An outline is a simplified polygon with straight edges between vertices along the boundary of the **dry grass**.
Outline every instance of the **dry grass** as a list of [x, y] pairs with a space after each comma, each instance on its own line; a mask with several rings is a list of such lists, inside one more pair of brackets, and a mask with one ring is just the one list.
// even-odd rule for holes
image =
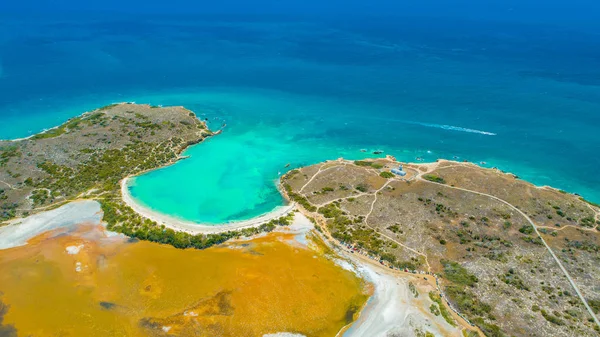
[[[368, 166], [357, 166], [347, 161], [329, 165], [334, 168], [320, 172], [302, 192], [313, 203], [341, 210], [338, 217], [327, 219], [328, 230], [337, 238], [366, 248], [373, 255], [393, 257], [397, 265], [409, 261], [423, 270], [428, 269], [443, 276], [448, 276], [443, 261], [455, 261], [463, 268], [459, 278], [444, 277], [442, 283], [451, 302], [490, 336], [594, 336], [598, 333], [588, 313], [552, 257], [534, 233], [530, 233], [527, 220], [508, 205], [486, 196], [450, 188], [454, 186], [489, 194], [507, 201], [529, 215], [537, 225], [564, 229], [555, 234], [549, 230], [545, 236], [581, 288], [585, 296], [595, 300], [599, 299], [600, 259], [597, 249], [600, 239], [600, 232], [582, 225], [582, 219], [594, 215], [594, 209], [574, 196], [547, 188], [539, 188], [496, 170], [483, 169], [471, 164], [444, 162], [428, 168], [423, 165], [404, 165], [408, 172], [430, 172], [445, 179], [446, 185], [417, 180], [407, 181], [398, 178], [376, 193], [386, 181], [378, 173], [398, 164], [387, 161], [384, 167], [378, 170]], [[301, 186], [317, 172], [313, 167], [302, 168], [289, 182], [293, 186]], [[479, 280], [471, 285], [460, 283], [472, 276]], [[320, 193], [325, 186], [336, 187], [331, 193]], [[358, 184], [366, 184], [365, 192], [356, 191]], [[343, 193], [337, 190], [338, 186], [345, 186], [349, 189]], [[348, 190], [355, 195], [348, 197]]]

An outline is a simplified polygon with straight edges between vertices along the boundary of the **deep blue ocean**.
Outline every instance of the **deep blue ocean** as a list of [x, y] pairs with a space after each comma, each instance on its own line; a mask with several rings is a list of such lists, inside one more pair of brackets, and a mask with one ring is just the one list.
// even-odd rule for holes
[[[0, 138], [23, 137], [58, 124], [85, 111], [114, 102], [128, 101], [168, 105], [183, 105], [208, 119], [213, 130], [227, 124], [224, 133], [187, 151], [191, 158], [168, 168], [137, 178], [130, 187], [133, 195], [150, 208], [188, 220], [211, 223], [245, 219], [268, 211], [283, 203], [273, 184], [289, 162], [292, 168], [338, 157], [361, 158], [378, 149], [405, 161], [447, 159], [467, 160], [509, 171], [540, 185], [549, 185], [580, 194], [593, 201], [600, 202], [600, 31], [589, 10], [581, 10], [581, 17], [560, 15], [559, 9], [527, 21], [522, 9], [494, 2], [501, 15], [487, 7], [466, 13], [455, 7], [448, 16], [442, 11], [384, 12], [351, 7], [335, 12], [330, 6], [319, 12], [284, 10], [277, 7], [271, 12], [242, 7], [231, 13], [211, 13], [161, 12], [157, 3], [140, 13], [120, 13], [109, 7], [101, 12], [76, 12], [0, 14]], [[524, 13], [535, 12], [531, 1]]]

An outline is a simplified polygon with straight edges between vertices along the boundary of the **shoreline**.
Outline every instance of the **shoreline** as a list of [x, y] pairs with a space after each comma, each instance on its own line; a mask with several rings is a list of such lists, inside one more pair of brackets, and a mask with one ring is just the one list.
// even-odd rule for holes
[[[192, 235], [201, 234], [215, 234], [247, 228], [256, 227], [275, 219], [284, 216], [297, 209], [295, 203], [290, 200], [286, 192], [277, 185], [277, 188], [281, 194], [291, 204], [278, 206], [273, 210], [250, 219], [236, 221], [220, 224], [205, 224], [181, 219], [152, 209], [136, 201], [134, 197], [130, 194], [127, 185], [129, 179], [147, 172], [163, 168], [174, 164], [181, 160], [188, 158], [180, 155], [173, 162], [161, 167], [148, 170], [132, 176], [126, 177], [120, 181], [121, 200], [138, 214], [168, 228], [178, 231], [185, 232]], [[503, 171], [496, 168], [487, 168], [472, 162], [463, 162], [445, 159], [439, 159], [433, 162], [407, 162], [401, 164], [419, 167], [425, 167], [428, 171], [434, 168], [441, 163], [445, 162], [454, 163], [460, 165], [471, 165], [482, 169], [493, 170], [506, 175], [517, 176], [512, 173]], [[383, 158], [364, 158], [367, 159], [382, 159], [394, 162], [397, 162], [394, 157], [389, 155]], [[545, 189], [560, 190], [550, 186], [540, 186], [533, 184], [537, 188]], [[344, 162], [354, 162], [350, 160], [342, 159]], [[215, 135], [220, 133], [220, 129]]]
[[[28, 140], [37, 135], [43, 134], [49, 131], [56, 129], [60, 127], [66, 123], [76, 118], [79, 118], [98, 110], [105, 106], [92, 110], [86, 111], [75, 116], [69, 118], [60, 124], [53, 127], [47, 128], [42, 129], [41, 131], [37, 132], [25, 137], [16, 138], [12, 139], [0, 139], [0, 141], [13, 142], [17, 142], [21, 141]], [[135, 102], [116, 102], [105, 105], [107, 106], [112, 105], [135, 104]], [[146, 104], [149, 105], [151, 104]]]
[[124, 203], [142, 216], [174, 230], [188, 233], [193, 235], [198, 234], [216, 234], [241, 229], [255, 227], [288, 214], [296, 209], [295, 203], [278, 207], [271, 211], [250, 219], [237, 221], [223, 224], [218, 224], [212, 225], [197, 223], [180, 219], [158, 212], [138, 203], [129, 192], [127, 185], [128, 180], [132, 177], [126, 177], [120, 181], [121, 198]]
[[10, 220], [6, 226], [0, 227], [0, 250], [26, 245], [29, 240], [34, 237], [47, 232], [59, 229], [63, 229], [68, 230], [77, 225], [82, 224], [87, 224], [102, 225], [102, 212], [100, 204], [94, 200], [75, 200], [54, 209], [45, 211], [31, 215], [25, 218], [19, 218]]
[[[418, 275], [395, 273], [370, 261], [358, 256], [352, 256], [344, 252], [340, 255], [354, 264], [355, 272], [359, 277], [373, 285], [374, 292], [361, 310], [356, 320], [339, 333], [337, 337], [359, 337], [367, 335], [375, 337], [385, 337], [391, 334], [406, 335], [412, 335], [416, 329], [422, 329], [437, 335], [457, 337], [462, 337], [461, 331], [465, 328], [461, 323], [454, 327], [446, 324], [431, 313], [426, 311], [428, 301], [427, 292], [436, 290], [431, 282], [423, 279]], [[408, 288], [411, 282], [418, 290], [421, 298], [415, 298]]]

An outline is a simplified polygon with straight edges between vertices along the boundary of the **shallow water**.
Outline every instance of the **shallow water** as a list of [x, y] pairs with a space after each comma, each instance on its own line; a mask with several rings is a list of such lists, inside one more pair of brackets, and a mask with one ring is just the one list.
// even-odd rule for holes
[[[287, 169], [337, 157], [362, 158], [379, 149], [404, 161], [463, 158], [507, 170], [537, 184], [547, 184], [600, 201], [600, 184], [597, 127], [600, 120], [600, 78], [592, 69], [598, 69], [599, 36], [581, 30], [576, 32], [558, 27], [509, 23], [413, 19], [372, 21], [295, 18], [284, 21], [258, 18], [168, 19], [149, 16], [132, 22], [130, 18], [61, 18], [53, 20], [6, 19], [0, 37], [0, 115], [0, 138], [21, 137], [54, 125], [85, 110], [117, 101], [132, 101], [156, 104], [183, 105], [208, 118], [212, 129], [220, 129], [225, 121], [224, 133], [185, 152], [192, 158], [137, 178], [130, 191], [142, 203], [158, 211], [192, 221], [211, 224], [250, 218], [271, 210], [283, 202], [273, 182]], [[20, 26], [18, 35], [9, 27]]]
[[0, 251], [0, 281], [2, 293], [0, 299], [8, 308], [1, 323], [17, 330], [18, 335], [55, 336], [156, 336], [167, 330], [171, 335], [196, 336], [260, 336], [271, 333], [288, 332], [311, 336], [332, 336], [348, 323], [348, 312], [354, 312], [366, 302], [367, 295], [363, 293], [363, 283], [356, 275], [337, 266], [319, 253], [297, 244], [289, 244], [294, 234], [272, 233], [263, 237], [204, 250], [179, 250], [169, 246], [146, 242], [130, 242], [118, 237], [105, 238], [98, 227], [82, 227], [77, 231], [51, 238], [48, 234], [34, 238], [29, 245]]

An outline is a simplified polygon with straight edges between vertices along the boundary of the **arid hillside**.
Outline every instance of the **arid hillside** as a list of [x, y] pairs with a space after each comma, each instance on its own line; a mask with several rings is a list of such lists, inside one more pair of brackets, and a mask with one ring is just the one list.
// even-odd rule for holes
[[401, 164], [391, 158], [350, 162], [340, 159], [291, 171], [281, 179], [288, 198], [296, 201], [308, 215], [316, 218], [323, 231], [354, 251], [368, 255], [393, 268], [431, 272], [439, 275], [440, 286], [450, 306], [490, 336], [598, 336], [599, 329], [591, 311], [597, 315], [600, 308], [600, 224], [598, 207], [573, 195], [549, 188], [540, 188], [495, 169], [484, 169], [472, 164], [444, 161], [422, 165], [406, 164], [403, 168], [404, 176], [390, 173]]
[[72, 199], [100, 195], [118, 190], [118, 181], [126, 176], [166, 165], [176, 160], [179, 153], [188, 145], [199, 142], [212, 134], [192, 112], [182, 107], [160, 107], [124, 103], [103, 107], [74, 118], [57, 127], [23, 140], [9, 141], [0, 141], [0, 223], [15, 217], [20, 217], [53, 207]]

